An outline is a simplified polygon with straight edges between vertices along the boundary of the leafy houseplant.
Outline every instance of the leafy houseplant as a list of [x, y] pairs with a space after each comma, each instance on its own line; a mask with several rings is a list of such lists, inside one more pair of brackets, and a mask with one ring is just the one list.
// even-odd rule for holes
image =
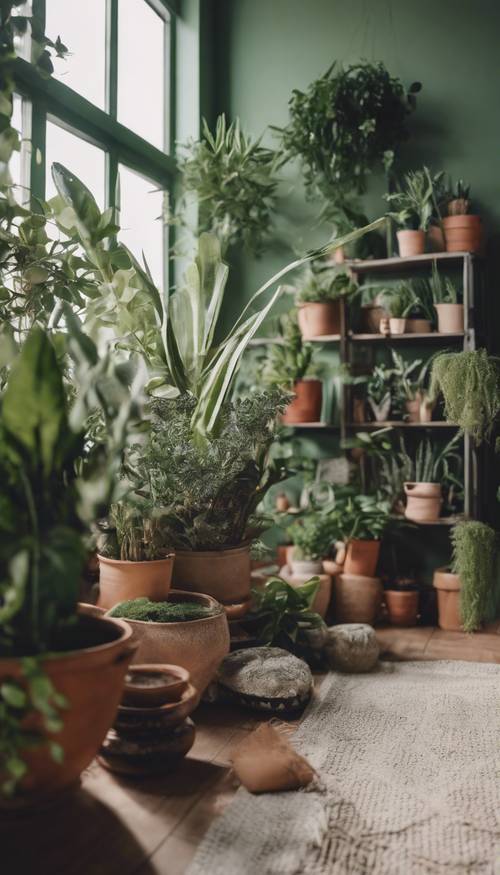
[[447, 251], [463, 251], [480, 252], [482, 247], [482, 228], [480, 216], [470, 214], [470, 185], [459, 179], [454, 187], [451, 182], [444, 196], [447, 214], [442, 220], [442, 224], [445, 238]]
[[417, 422], [430, 421], [432, 414], [432, 410], [436, 400], [431, 394], [428, 386], [432, 365], [436, 355], [430, 356], [424, 364], [420, 358], [411, 362], [406, 362], [402, 355], [391, 349], [393, 364], [393, 379], [392, 388], [394, 405], [400, 415], [404, 416], [409, 422]]
[[341, 301], [353, 296], [358, 290], [357, 284], [344, 269], [328, 268], [319, 272], [307, 271], [297, 289], [296, 302], [298, 309], [298, 321], [304, 340], [309, 340], [317, 336], [338, 335], [341, 330]]
[[204, 119], [201, 139], [182, 145], [179, 166], [184, 192], [196, 194], [199, 208], [199, 223], [198, 232], [209, 231], [217, 235], [221, 243], [222, 251], [240, 243], [253, 252], [260, 253], [271, 229], [271, 216], [276, 204], [276, 189], [279, 181], [276, 174], [277, 154], [274, 150], [262, 146], [260, 140], [253, 140], [242, 131], [238, 119], [228, 126], [224, 115], [219, 115], [213, 135]]
[[464, 306], [458, 302], [457, 290], [449, 277], [443, 278], [439, 272], [436, 261], [433, 262], [431, 279], [429, 284], [432, 294], [435, 309], [438, 315], [438, 331], [443, 334], [452, 333], [462, 333], [464, 329]]
[[390, 315], [389, 323], [391, 334], [400, 334], [404, 333], [406, 325], [406, 318], [412, 311], [417, 301], [413, 288], [410, 283], [402, 281], [395, 286], [386, 289], [380, 296], [381, 302], [388, 311]]
[[356, 494], [336, 498], [334, 510], [329, 515], [336, 536], [333, 540], [343, 541], [346, 547], [344, 566], [344, 573], [370, 577], [374, 577], [380, 549], [380, 540], [388, 524], [390, 506], [388, 502], [375, 495]]
[[287, 534], [294, 547], [291, 564], [293, 573], [303, 575], [320, 573], [322, 569], [322, 560], [328, 553], [333, 540], [331, 522], [327, 514], [315, 513], [309, 513], [294, 522], [287, 528]]
[[397, 233], [400, 255], [404, 257], [422, 254], [425, 248], [425, 233], [435, 210], [436, 201], [435, 190], [440, 184], [443, 176], [442, 172], [432, 175], [425, 165], [421, 170], [411, 171], [404, 176], [403, 187], [391, 193], [384, 195], [392, 210], [389, 214], [401, 229]]
[[436, 397], [439, 392], [443, 393], [447, 421], [457, 424], [463, 432], [469, 434], [477, 445], [489, 439], [494, 425], [500, 412], [500, 359], [489, 355], [485, 349], [455, 353], [443, 353], [434, 360], [432, 371], [430, 393]]
[[393, 369], [388, 368], [383, 364], [375, 366], [367, 383], [367, 391], [368, 403], [377, 422], [384, 422], [389, 418], [392, 401], [391, 388], [393, 376]]

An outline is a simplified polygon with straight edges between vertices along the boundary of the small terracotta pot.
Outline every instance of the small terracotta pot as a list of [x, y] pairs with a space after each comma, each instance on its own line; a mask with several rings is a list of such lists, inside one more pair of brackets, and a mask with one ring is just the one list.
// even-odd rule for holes
[[438, 317], [438, 333], [445, 334], [462, 333], [464, 330], [464, 309], [463, 304], [446, 303], [434, 304]]
[[239, 603], [245, 601], [250, 597], [251, 577], [250, 546], [246, 545], [232, 549], [215, 551], [176, 551], [176, 555], [173, 572], [173, 583], [176, 589], [205, 593], [223, 604]]
[[421, 400], [420, 395], [413, 400], [405, 402], [405, 407], [407, 414], [407, 422], [420, 422], [420, 410]]
[[482, 245], [482, 225], [480, 216], [467, 214], [465, 215], [454, 215], [448, 216], [443, 219], [443, 225], [446, 243], [446, 251], [480, 252]]
[[294, 387], [295, 397], [289, 405], [282, 417], [282, 422], [287, 425], [298, 424], [305, 422], [320, 422], [322, 405], [322, 381], [315, 379], [309, 380], [299, 380], [295, 382]]
[[209, 617], [195, 620], [163, 623], [134, 620], [125, 620], [134, 632], [134, 640], [138, 642], [138, 647], [133, 660], [134, 664], [146, 663], [159, 664], [167, 663], [181, 666], [190, 673], [192, 682], [200, 695], [214, 676], [220, 663], [229, 650], [230, 639], [228, 623], [225, 612], [216, 600], [205, 594], [172, 590], [169, 595], [169, 601], [183, 602], [192, 601], [209, 607], [220, 606], [221, 612]]
[[460, 610], [460, 591], [461, 583], [458, 575], [450, 572], [445, 568], [439, 568], [435, 570], [433, 577], [433, 585], [437, 591], [438, 617], [438, 624], [441, 629], [448, 631], [463, 631]]
[[181, 696], [189, 685], [190, 679], [189, 672], [177, 665], [165, 664], [161, 665], [147, 664], [140, 664], [134, 666], [130, 666], [126, 675], [122, 699], [122, 705], [143, 708], [160, 707], [166, 703], [178, 702]]
[[440, 225], [430, 225], [427, 231], [426, 237], [427, 243], [427, 247], [430, 252], [444, 252], [446, 248], [444, 234]]
[[406, 319], [402, 318], [389, 317], [389, 321], [390, 335], [400, 335], [405, 333], [406, 323]]
[[310, 340], [316, 337], [327, 335], [339, 335], [341, 324], [341, 304], [340, 300], [325, 302], [309, 302], [298, 306], [297, 317], [302, 336], [304, 340]]
[[380, 540], [371, 540], [353, 539], [348, 544], [344, 567], [345, 574], [350, 575], [359, 575], [369, 577], [374, 577], [380, 552]]
[[422, 230], [399, 230], [396, 235], [397, 237], [400, 257], [408, 257], [423, 254], [425, 250], [425, 232]]
[[403, 485], [407, 498], [407, 502], [404, 514], [406, 518], [418, 522], [423, 522], [437, 520], [439, 517], [442, 503], [441, 488], [441, 484], [437, 483], [407, 482]]
[[403, 591], [401, 590], [385, 590], [385, 600], [389, 616], [389, 620], [392, 625], [406, 627], [415, 626], [417, 622], [419, 595], [418, 591], [414, 590]]
[[137, 562], [116, 560], [98, 556], [100, 571], [98, 606], [108, 610], [120, 602], [142, 597], [146, 597], [153, 601], [160, 601], [166, 599], [170, 590], [171, 584], [174, 559], [174, 553], [166, 558], [158, 560]]
[[[52, 757], [47, 743], [24, 751], [21, 756], [28, 766], [27, 776], [22, 779], [19, 791], [12, 799], [2, 799], [0, 807], [20, 808], [46, 804], [54, 797], [76, 783], [81, 773], [94, 758], [115, 717], [122, 693], [124, 678], [135, 649], [132, 639], [132, 631], [124, 621], [91, 616], [84, 612], [79, 616], [78, 625], [72, 626], [64, 652], [58, 652], [42, 658], [43, 667], [58, 693], [65, 697], [68, 707], [61, 711], [63, 727], [59, 733], [47, 733], [40, 716], [28, 716], [23, 729], [41, 733], [42, 737], [59, 744], [64, 752], [63, 762], [57, 763]], [[13, 679], [25, 684], [21, 658], [0, 659], [0, 684], [7, 679]]]
[[420, 318], [408, 318], [406, 321], [405, 331], [408, 333], [432, 333], [432, 326], [431, 321], [426, 319]]
[[383, 597], [383, 588], [379, 578], [342, 573], [334, 578], [334, 614], [336, 623], [344, 623], [359, 622], [374, 625], [380, 611]]

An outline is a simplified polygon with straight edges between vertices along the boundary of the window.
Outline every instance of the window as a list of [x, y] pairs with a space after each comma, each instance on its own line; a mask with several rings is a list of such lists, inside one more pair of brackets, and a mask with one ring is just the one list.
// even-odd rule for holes
[[[174, 56], [175, 16], [169, 0], [87, 0], [78, 4], [67, 0], [33, 0], [33, 13], [39, 16], [44, 10], [46, 35], [52, 39], [59, 36], [70, 52], [66, 60], [54, 60], [55, 74], [48, 80], [35, 76], [28, 61], [17, 60], [17, 86], [21, 96], [15, 104], [16, 124], [22, 113], [23, 130], [31, 129], [31, 193], [36, 198], [52, 197], [55, 192], [51, 174], [51, 164], [57, 160], [74, 172], [92, 191], [101, 209], [119, 206], [124, 240], [140, 260], [144, 254], [155, 280], [162, 285], [167, 265], [164, 203], [168, 203], [173, 184], [175, 162], [169, 153], [174, 130], [171, 64]], [[16, 156], [12, 166], [17, 185], [23, 177], [20, 158]], [[25, 118], [25, 107], [30, 107], [30, 118]], [[121, 191], [120, 204], [116, 203], [117, 191]]]

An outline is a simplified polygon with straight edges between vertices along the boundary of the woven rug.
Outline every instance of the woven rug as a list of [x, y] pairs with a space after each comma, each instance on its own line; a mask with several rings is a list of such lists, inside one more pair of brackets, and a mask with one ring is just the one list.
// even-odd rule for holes
[[253, 796], [241, 788], [220, 818], [210, 827], [188, 871], [190, 875], [385, 875], [495, 875], [495, 849], [498, 845], [499, 777], [500, 666], [480, 663], [439, 661], [433, 662], [383, 663], [376, 672], [365, 675], [328, 675], [293, 738], [294, 747], [309, 759], [319, 775], [319, 785], [307, 791]]

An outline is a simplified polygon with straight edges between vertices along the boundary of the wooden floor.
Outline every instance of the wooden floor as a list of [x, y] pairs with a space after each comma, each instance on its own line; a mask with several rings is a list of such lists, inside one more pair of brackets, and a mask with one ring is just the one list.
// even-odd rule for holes
[[[197, 727], [197, 739], [189, 756], [178, 770], [170, 776], [138, 782], [126, 781], [113, 776], [94, 763], [86, 772], [80, 789], [70, 794], [58, 806], [36, 815], [0, 816], [0, 872], [4, 875], [183, 875], [210, 823], [231, 799], [237, 787], [229, 766], [231, 751], [235, 744], [253, 729], [260, 720], [243, 709], [201, 705], [194, 716]], [[500, 621], [478, 634], [449, 633], [430, 628], [401, 629], [385, 628], [377, 630], [384, 659], [458, 659], [500, 663]]]

